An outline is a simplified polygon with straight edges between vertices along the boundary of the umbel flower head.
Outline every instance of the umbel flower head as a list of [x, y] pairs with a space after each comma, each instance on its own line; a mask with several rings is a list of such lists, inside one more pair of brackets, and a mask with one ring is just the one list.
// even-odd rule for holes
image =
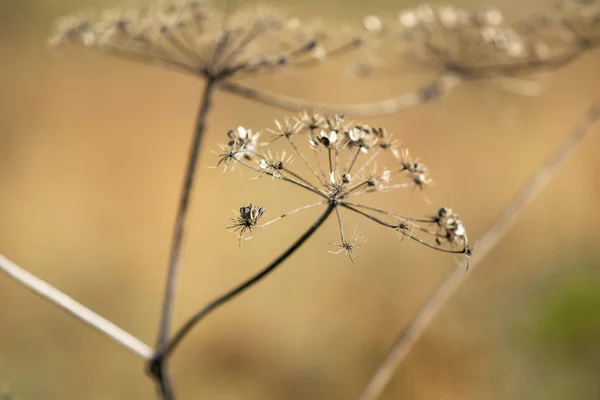
[[[395, 21], [385, 21], [373, 15], [364, 18], [363, 25], [374, 39], [369, 41], [374, 46], [367, 46], [367, 50], [380, 57], [384, 54], [401, 55], [402, 61], [416, 60], [444, 71], [456, 73], [463, 77], [472, 79], [522, 75], [536, 72], [545, 61], [552, 64], [553, 58], [564, 53], [573, 42], [573, 37], [561, 24], [535, 18], [530, 21], [508, 22], [501, 11], [493, 8], [467, 9], [445, 6], [440, 8], [424, 4], [414, 9], [405, 10], [399, 13]], [[368, 70], [370, 66], [364, 65], [361, 70]], [[367, 60], [378, 57], [362, 57]], [[385, 65], [391, 62], [386, 59]]]
[[[405, 149], [398, 148], [398, 142], [385, 129], [346, 121], [343, 115], [326, 116], [319, 114], [304, 113], [298, 117], [276, 121], [274, 129], [269, 129], [270, 137], [266, 142], [259, 142], [260, 133], [240, 127], [227, 133], [228, 140], [221, 144], [218, 165], [226, 169], [235, 165], [251, 170], [260, 176], [266, 175], [312, 193], [320, 200], [285, 213], [267, 222], [261, 224], [259, 220], [266, 212], [263, 208], [251, 205], [242, 207], [232, 219], [233, 223], [229, 228], [238, 233], [240, 240], [252, 237], [252, 229], [262, 229], [292, 214], [318, 206], [330, 207], [336, 214], [340, 235], [340, 241], [331, 243], [338, 248], [332, 253], [348, 255], [354, 263], [357, 248], [366, 241], [355, 231], [349, 235], [345, 231], [342, 215], [346, 212], [354, 213], [427, 247], [449, 253], [471, 255], [465, 226], [456, 213], [449, 208], [444, 207], [430, 215], [419, 218], [408, 217], [398, 213], [373, 207], [359, 200], [372, 194], [411, 188], [424, 189], [432, 182], [427, 167]], [[377, 159], [386, 154], [390, 154], [394, 164], [388, 168], [378, 168]], [[279, 140], [283, 140], [289, 148], [284, 152], [278, 153], [270, 148]], [[253, 142], [248, 141], [250, 131]]]
[[174, 0], [131, 10], [108, 10], [97, 14], [85, 13], [64, 17], [57, 22], [56, 29], [50, 40], [50, 45], [59, 46], [70, 42], [116, 55], [147, 62], [161, 64], [211, 79], [221, 79], [253, 75], [287, 66], [304, 66], [326, 58], [331, 51], [338, 53], [356, 46], [361, 42], [356, 37], [324, 26], [303, 23], [300, 19], [284, 15], [270, 8], [253, 6], [222, 12], [206, 0]]

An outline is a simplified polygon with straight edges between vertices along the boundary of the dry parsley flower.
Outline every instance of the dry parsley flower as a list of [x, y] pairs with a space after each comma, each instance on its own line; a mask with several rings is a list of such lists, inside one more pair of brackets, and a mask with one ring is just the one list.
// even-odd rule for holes
[[395, 21], [383, 21], [375, 16], [364, 17], [363, 25], [372, 35], [370, 50], [373, 56], [364, 58], [368, 62], [361, 68], [369, 70], [368, 60], [382, 58], [387, 54], [401, 54], [403, 60], [416, 60], [443, 71], [455, 73], [464, 78], [471, 79], [521, 75], [537, 71], [545, 61], [552, 63], [552, 57], [560, 55], [572, 41], [565, 34], [565, 30], [556, 24], [541, 24], [540, 20], [510, 23], [498, 9], [486, 8], [470, 10], [453, 7], [435, 7], [425, 4], [413, 9], [400, 12]]
[[355, 250], [367, 241], [365, 238], [359, 236], [356, 230], [347, 238], [342, 236], [340, 243], [331, 243], [341, 249], [334, 251], [329, 252], [333, 254], [338, 254], [343, 253], [350, 258], [351, 262], [354, 263], [356, 259]]
[[[217, 164], [232, 163], [254, 171], [260, 176], [267, 175], [312, 193], [321, 200], [295, 209], [261, 225], [257, 221], [265, 211], [252, 206], [243, 207], [230, 228], [239, 233], [240, 239], [253, 228], [263, 228], [290, 215], [312, 207], [325, 206], [336, 213], [341, 241], [333, 244], [340, 248], [332, 253], [346, 255], [354, 262], [356, 249], [366, 241], [355, 232], [348, 237], [344, 231], [342, 212], [353, 212], [428, 247], [450, 253], [470, 255], [470, 250], [464, 225], [450, 208], [442, 208], [434, 215], [421, 218], [412, 218], [359, 203], [360, 198], [376, 192], [387, 192], [398, 189], [415, 187], [423, 189], [431, 182], [426, 166], [404, 149], [397, 148], [395, 138], [383, 129], [352, 123], [339, 114], [331, 117], [303, 113], [299, 118], [276, 122], [276, 129], [271, 130], [277, 139], [284, 139], [296, 161], [284, 151], [279, 153], [271, 149], [275, 141], [255, 144], [250, 150], [236, 138], [221, 144], [222, 156]], [[378, 164], [387, 155], [393, 165], [379, 169]], [[300, 170], [291, 169], [298, 162], [305, 166]], [[234, 132], [250, 132], [240, 127]]]
[[55, 46], [72, 43], [128, 58], [165, 65], [213, 80], [253, 75], [291, 65], [305, 66], [309, 63], [322, 60], [332, 53], [339, 53], [354, 47], [360, 43], [356, 36], [324, 26], [303, 23], [300, 19], [284, 15], [270, 8], [251, 6], [225, 13], [217, 9], [208, 1], [194, 0], [180, 0], [157, 4], [130, 10], [110, 10], [96, 14], [88, 13], [64, 17], [58, 21], [54, 35], [50, 39], [50, 43]]
[[[253, 206], [251, 203], [247, 206], [241, 207], [239, 210], [231, 220], [233, 224], [227, 228], [231, 229], [236, 232], [239, 232], [239, 236], [240, 244], [242, 239], [246, 240], [252, 238], [252, 229], [256, 227], [260, 218], [261, 218], [265, 211], [264, 208]], [[248, 236], [244, 237], [247, 232]]]

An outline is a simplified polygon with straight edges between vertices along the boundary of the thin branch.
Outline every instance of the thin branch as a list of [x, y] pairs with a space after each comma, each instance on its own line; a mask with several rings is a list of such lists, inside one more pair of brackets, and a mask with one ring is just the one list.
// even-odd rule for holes
[[[181, 251], [183, 243], [186, 219], [193, 187], [196, 169], [200, 154], [200, 149], [205, 129], [207, 116], [209, 111], [216, 81], [212, 79], [208, 79], [203, 93], [200, 107], [197, 117], [193, 139], [190, 147], [187, 165], [172, 238], [166, 284], [162, 307], [160, 323], [157, 338], [157, 350], [165, 346], [168, 340], [169, 331], [173, 308]], [[164, 399], [168, 400], [174, 397], [166, 369], [166, 365], [162, 364], [153, 366], [158, 368], [149, 371], [158, 382]]]
[[277, 217], [272, 220], [265, 223], [261, 225], [256, 227], [256, 228], [261, 229], [265, 228], [270, 225], [274, 223], [295, 213], [314, 207], [327, 204], [327, 201], [321, 201], [315, 203], [309, 204], [295, 209], [291, 211], [285, 213]]
[[310, 238], [327, 219], [333, 211], [335, 206], [330, 204], [325, 211], [300, 238], [295, 241], [288, 249], [275, 260], [265, 268], [250, 278], [239, 285], [210, 302], [189, 319], [175, 334], [169, 343], [158, 351], [153, 357], [150, 364], [162, 363], [169, 355], [187, 335], [195, 325], [216, 309], [221, 306], [232, 300], [246, 290], [253, 286], [272, 272], [297, 250], [298, 250], [305, 241]]
[[[410, 239], [423, 245], [429, 248], [439, 251], [451, 254], [467, 254], [469, 248], [465, 247], [460, 250], [451, 250], [441, 247], [433, 245], [411, 234], [407, 234], [400, 230], [400, 232]], [[380, 219], [363, 211], [356, 208], [344, 202], [340, 202], [339, 205], [346, 208], [375, 222], [385, 227], [391, 228], [397, 230], [398, 230], [398, 224], [391, 224]], [[424, 232], [431, 233], [427, 230], [419, 229]]]
[[143, 360], [148, 360], [152, 357], [153, 351], [150, 347], [131, 334], [84, 306], [51, 285], [32, 274], [26, 271], [0, 254], [0, 269], [13, 279], [27, 288], [31, 291], [66, 311], [81, 321], [102, 333]]
[[[518, 216], [529, 203], [535, 199], [540, 192], [552, 178], [561, 164], [589, 132], [591, 127], [600, 119], [600, 99], [588, 111], [584, 118], [574, 130], [567, 136], [555, 151], [539, 168], [535, 174], [528, 180], [505, 206], [488, 229], [482, 236], [472, 259], [452, 271], [444, 280], [437, 290], [417, 313], [406, 329], [398, 336], [388, 352], [386, 357], [377, 369], [369, 381], [364, 390], [356, 399], [361, 400], [374, 400], [378, 398], [393, 377], [395, 372], [430, 323], [445, 303], [461, 284], [496, 245], [516, 220]], [[465, 269], [468, 262], [469, 270]]]
[[234, 159], [234, 161], [244, 166], [245, 167], [258, 173], [270, 176], [276, 179], [282, 180], [293, 184], [305, 189], [318, 195], [322, 197], [327, 198], [327, 196], [318, 189], [312, 187], [313, 185], [309, 186], [301, 182], [287, 177], [282, 175], [276, 175], [272, 172], [262, 170], [247, 163], [239, 159]]
[[393, 98], [369, 103], [341, 105], [307, 101], [302, 99], [259, 90], [240, 85], [234, 82], [226, 81], [219, 82], [219, 87], [224, 90], [246, 98], [283, 109], [297, 112], [309, 110], [315, 110], [326, 113], [343, 113], [355, 117], [372, 117], [391, 114], [434, 100], [453, 89], [462, 81], [458, 75], [449, 73], [442, 75], [425, 86], [415, 91], [404, 93]]

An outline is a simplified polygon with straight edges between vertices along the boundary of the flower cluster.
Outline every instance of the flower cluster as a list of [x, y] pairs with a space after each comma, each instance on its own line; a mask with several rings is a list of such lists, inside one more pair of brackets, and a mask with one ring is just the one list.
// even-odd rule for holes
[[[340, 248], [335, 254], [344, 253], [354, 261], [356, 248], [366, 241], [355, 232], [348, 236], [344, 229], [342, 212], [353, 212], [426, 246], [449, 253], [470, 255], [470, 250], [464, 225], [450, 208], [442, 208], [434, 215], [421, 218], [412, 218], [357, 202], [358, 198], [377, 192], [385, 192], [406, 188], [424, 189], [432, 182], [427, 167], [417, 159], [413, 158], [407, 149], [398, 148], [399, 143], [386, 129], [348, 122], [343, 115], [326, 116], [319, 114], [303, 113], [297, 117], [276, 121], [274, 129], [269, 129], [270, 141], [259, 143], [259, 133], [240, 127], [228, 133], [228, 141], [221, 144], [218, 165], [226, 168], [236, 165], [252, 170], [260, 176], [269, 175], [275, 180], [281, 180], [314, 194], [321, 200], [288, 212], [266, 223], [259, 224], [259, 220], [264, 213], [264, 209], [251, 205], [241, 208], [233, 219], [233, 225], [229, 227], [238, 233], [240, 240], [252, 237], [252, 228], [263, 228], [290, 215], [312, 207], [324, 206], [334, 208], [338, 221], [341, 241], [333, 244]], [[391, 155], [394, 165], [388, 168], [378, 168], [377, 160], [386, 153]], [[289, 149], [278, 153], [270, 150], [273, 143], [280, 139], [285, 141]], [[296, 162], [302, 164], [303, 168], [292, 169]]]
[[424, 4], [416, 8], [399, 13], [396, 21], [385, 22], [374, 15], [364, 17], [363, 24], [372, 37], [370, 51], [375, 54], [399, 53], [408, 58], [436, 66], [442, 70], [456, 73], [467, 78], [485, 78], [535, 73], [543, 67], [551, 67], [556, 62], [555, 58], [573, 50], [578, 36], [587, 38], [593, 26], [598, 33], [598, 0], [567, 0], [560, 4], [564, 17], [555, 19], [535, 16], [523, 21], [509, 22], [499, 10], [490, 8], [468, 10], [454, 7], [434, 7]]
[[131, 10], [109, 10], [98, 14], [86, 13], [65, 17], [58, 21], [55, 32], [50, 39], [50, 44], [56, 46], [71, 43], [142, 61], [162, 64], [211, 79], [247, 76], [291, 65], [303, 66], [323, 59], [331, 52], [337, 52], [360, 45], [360, 40], [349, 33], [313, 24], [306, 24], [296, 17], [289, 17], [269, 8], [255, 6], [222, 13], [206, 0], [173, 0], [172, 1]]
[[233, 224], [227, 229], [231, 229], [235, 231], [239, 231], [239, 235], [240, 241], [246, 232], [251, 233], [253, 228], [257, 226], [259, 220], [265, 212], [264, 208], [260, 207], [254, 207], [251, 203], [247, 206], [241, 207], [236, 215], [231, 219]]

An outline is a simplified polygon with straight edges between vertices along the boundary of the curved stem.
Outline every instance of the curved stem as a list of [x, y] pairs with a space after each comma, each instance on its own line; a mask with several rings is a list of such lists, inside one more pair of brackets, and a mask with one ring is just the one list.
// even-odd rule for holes
[[362, 393], [358, 396], [357, 400], [374, 400], [378, 398], [393, 377], [396, 370], [421, 336], [429, 324], [460, 285], [489, 253], [502, 238], [515, 221], [520, 213], [540, 192], [552, 178], [561, 164], [589, 132], [592, 125], [600, 119], [600, 99], [591, 107], [583, 120], [562, 142], [552, 155], [540, 166], [535, 174], [522, 185], [520, 189], [505, 206], [481, 238], [471, 261], [465, 260], [464, 264], [456, 268], [448, 275], [422, 308], [417, 313], [406, 329], [399, 334], [394, 343], [388, 351], [387, 355], [370, 379]]
[[[216, 82], [214, 79], [208, 79], [202, 96], [201, 105], [197, 116], [194, 134], [189, 153], [182, 191], [180, 197], [172, 239], [165, 291], [163, 301], [156, 348], [160, 349], [167, 343], [176, 287], [181, 252], [184, 236], [185, 224], [188, 210], [203, 137], [206, 125], [206, 119], [209, 111]], [[162, 396], [166, 400], [173, 399], [174, 396], [164, 363], [154, 365], [149, 371], [159, 383]]]
[[308, 101], [293, 97], [263, 91], [240, 85], [234, 82], [225, 81], [219, 82], [219, 87], [224, 90], [249, 99], [269, 105], [296, 112], [311, 110], [316, 110], [326, 113], [340, 113], [347, 114], [353, 117], [372, 117], [391, 114], [434, 100], [456, 87], [462, 81], [459, 75], [448, 73], [440, 76], [425, 86], [415, 91], [404, 93], [393, 98], [369, 103], [343, 105], [314, 102]]
[[185, 323], [175, 334], [171, 340], [166, 346], [158, 350], [150, 364], [161, 362], [172, 352], [191, 330], [194, 326], [214, 310], [223, 305], [254, 285], [271, 273], [299, 248], [306, 240], [310, 238], [327, 219], [337, 206], [330, 204], [325, 211], [302, 236], [295, 241], [289, 248], [270, 264], [262, 270], [239, 285], [213, 300], [205, 306], [189, 319]]

